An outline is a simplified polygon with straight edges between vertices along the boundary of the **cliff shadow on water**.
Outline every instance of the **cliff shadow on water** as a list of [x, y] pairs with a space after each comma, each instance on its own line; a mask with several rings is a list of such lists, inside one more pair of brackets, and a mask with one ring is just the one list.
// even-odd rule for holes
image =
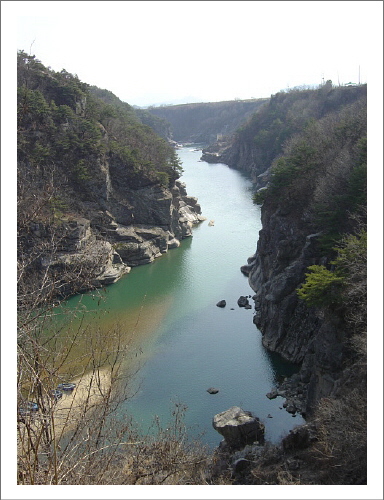
[[[155, 414], [166, 420], [172, 400], [178, 399], [187, 404], [186, 422], [195, 429], [193, 434], [206, 433], [205, 440], [214, 446], [222, 439], [210, 426], [213, 415], [235, 404], [242, 404], [266, 420], [268, 439], [276, 440], [302, 419], [298, 414], [295, 419], [283, 410], [281, 397], [272, 400], [265, 397], [275, 384], [274, 375], [288, 375], [285, 364], [283, 371], [278, 361], [272, 368], [260, 336], [252, 321], [252, 310], [241, 309], [237, 303], [240, 295], [250, 295], [252, 291], [245, 276], [239, 271], [245, 255], [238, 251], [240, 242], [246, 255], [254, 251], [257, 234], [259, 208], [252, 203], [250, 182], [247, 177], [223, 165], [210, 165], [199, 161], [199, 152], [185, 148], [179, 152], [183, 161], [184, 171], [182, 179], [204, 207], [203, 213], [208, 219], [194, 228], [192, 239], [183, 241], [180, 247], [153, 263], [148, 270], [141, 267], [140, 272], [151, 273], [154, 287], [157, 273], [169, 260], [167, 279], [173, 282], [174, 301], [157, 337], [156, 353], [142, 369], [141, 390], [127, 405], [127, 410], [133, 413], [147, 430]], [[216, 384], [220, 389], [216, 396], [206, 395], [206, 388]], [[228, 303], [224, 310], [217, 307], [215, 303], [224, 298]], [[214, 218], [214, 224], [210, 226], [208, 221]], [[161, 280], [166, 276], [159, 271]]]
[[[131, 384], [131, 396], [122, 410], [134, 415], [145, 433], [151, 426], [156, 414], [165, 422], [174, 400], [187, 404], [186, 424], [191, 427], [192, 435], [204, 435], [203, 440], [213, 446], [217, 446], [222, 438], [212, 427], [211, 422], [214, 415], [234, 405], [239, 405], [254, 412], [266, 423], [266, 438], [275, 442], [303, 419], [295, 413], [296, 419], [284, 410], [282, 396], [270, 399], [265, 396], [277, 385], [277, 381], [291, 374], [296, 368], [264, 348], [261, 342], [261, 335], [253, 323], [253, 312], [238, 306], [238, 297], [252, 294], [247, 278], [239, 271], [245, 255], [253, 253], [259, 225], [259, 208], [251, 202], [252, 185], [247, 177], [221, 164], [214, 165], [199, 161], [199, 152], [186, 148], [180, 152], [185, 171], [182, 180], [188, 183], [189, 190], [204, 201], [206, 221], [194, 226], [192, 238], [184, 239], [179, 247], [169, 251], [150, 264], [136, 267], [114, 284], [107, 286], [99, 299], [91, 294], [70, 298], [67, 305], [75, 310], [80, 305], [89, 310], [79, 321], [90, 332], [96, 332], [112, 346], [117, 337], [111, 333], [118, 324], [120, 345], [127, 345], [128, 351], [124, 364], [125, 377], [141, 367]], [[77, 363], [89, 346], [88, 341], [78, 345], [72, 356]], [[205, 392], [211, 386], [218, 386], [219, 392], [213, 396]], [[216, 303], [226, 298], [226, 309], [217, 308]], [[209, 225], [210, 216], [215, 217], [214, 225]], [[239, 242], [244, 250], [239, 253]]]
[[[164, 422], [175, 399], [187, 406], [186, 423], [214, 449], [222, 438], [212, 427], [212, 418], [232, 407], [231, 413], [254, 421], [276, 447], [245, 446], [239, 458], [221, 444], [216, 465], [224, 464], [219, 481], [255, 484], [364, 484], [366, 457], [366, 175], [367, 163], [366, 86], [334, 87], [330, 80], [316, 89], [296, 89], [250, 103], [255, 112], [228, 137], [219, 111], [214, 129], [192, 140], [220, 141], [201, 154], [198, 147], [174, 149], [169, 125], [147, 112], [138, 112], [106, 90], [91, 87], [64, 70], [57, 72], [43, 66], [34, 56], [18, 52], [18, 340], [18, 480], [22, 484], [69, 484], [71, 472], [78, 468], [76, 480], [111, 481], [103, 467], [104, 450], [110, 446], [112, 434], [122, 429], [111, 425], [110, 416], [120, 403], [119, 417], [134, 416], [141, 431], [128, 443], [136, 445], [157, 417]], [[153, 480], [152, 462], [146, 467], [140, 459], [145, 446], [136, 453], [132, 448], [126, 472], [133, 484]], [[58, 443], [64, 428], [57, 418], [64, 407], [74, 410], [73, 419], [60, 421], [77, 426], [63, 451]], [[229, 106], [244, 117], [248, 102]], [[312, 421], [298, 430], [292, 428], [303, 421], [302, 413]], [[188, 107], [206, 115], [211, 106]], [[126, 439], [125, 430], [118, 438], [117, 448]], [[94, 459], [99, 461], [98, 473], [93, 472]], [[161, 453], [176, 440], [167, 440]], [[290, 367], [279, 355], [297, 365]]]

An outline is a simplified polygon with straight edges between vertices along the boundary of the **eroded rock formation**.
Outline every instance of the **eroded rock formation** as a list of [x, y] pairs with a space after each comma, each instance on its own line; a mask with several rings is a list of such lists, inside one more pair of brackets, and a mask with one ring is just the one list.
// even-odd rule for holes
[[257, 442], [263, 441], [264, 437], [264, 424], [260, 422], [260, 420], [249, 411], [245, 411], [239, 407], [235, 406], [214, 416], [213, 421], [213, 428], [222, 435], [229, 446], [235, 448], [239, 448], [247, 444]]
[[[169, 250], [179, 246], [181, 240], [191, 236], [193, 225], [205, 219], [201, 214], [201, 209], [196, 198], [187, 195], [185, 184], [177, 179], [172, 189], [146, 188], [133, 194], [128, 189], [124, 200], [120, 197], [117, 202], [112, 190], [108, 199], [108, 210], [87, 210], [89, 218], [73, 216], [70, 220], [62, 225], [63, 238], [54, 257], [45, 256], [41, 262], [43, 268], [53, 268], [83, 266], [97, 266], [96, 275], [92, 282], [93, 286], [102, 286], [113, 283], [130, 271], [131, 267], [149, 263]], [[128, 206], [128, 199], [141, 200], [134, 206]], [[142, 223], [147, 219], [150, 223]]]

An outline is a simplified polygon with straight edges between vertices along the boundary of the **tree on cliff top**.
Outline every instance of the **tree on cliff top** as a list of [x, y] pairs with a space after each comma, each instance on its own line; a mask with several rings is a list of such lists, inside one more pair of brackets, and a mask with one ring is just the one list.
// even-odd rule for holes
[[[185, 427], [182, 422], [183, 408], [177, 407], [166, 430], [159, 425], [156, 437], [140, 436], [130, 419], [115, 420], [114, 413], [122, 401], [132, 395], [131, 379], [122, 377], [121, 362], [134, 354], [117, 324], [107, 333], [85, 327], [82, 306], [71, 311], [63, 305], [65, 297], [92, 287], [93, 278], [100, 272], [100, 262], [91, 255], [67, 266], [65, 250], [71, 238], [71, 222], [77, 222], [85, 207], [94, 204], [100, 209], [95, 166], [104, 161], [120, 161], [133, 189], [143, 185], [158, 186], [166, 181], [168, 185], [180, 175], [180, 164], [173, 148], [137, 119], [123, 103], [107, 104], [90, 93], [88, 86], [65, 70], [56, 73], [45, 67], [33, 56], [20, 52], [18, 56], [18, 100], [17, 283], [18, 287], [17, 306], [17, 483], [29, 485], [89, 484], [160, 484], [179, 480], [191, 484], [204, 478], [207, 453], [197, 444], [186, 444]], [[72, 391], [60, 390], [59, 383], [69, 383]], [[65, 326], [57, 320], [60, 314], [65, 317]]]
[[77, 191], [77, 197], [84, 195], [92, 198], [92, 185], [95, 178], [95, 163], [106, 161], [117, 161], [125, 165], [126, 175], [134, 188], [143, 185], [153, 185], [159, 182], [158, 172], [167, 173], [170, 184], [180, 176], [181, 167], [174, 149], [148, 126], [142, 123], [132, 107], [122, 102], [110, 92], [97, 89], [82, 82], [77, 77], [64, 70], [55, 72], [45, 67], [34, 57], [20, 51], [18, 55], [18, 142], [19, 162], [25, 164], [32, 160], [41, 167], [45, 165], [54, 165], [68, 177], [68, 185]]

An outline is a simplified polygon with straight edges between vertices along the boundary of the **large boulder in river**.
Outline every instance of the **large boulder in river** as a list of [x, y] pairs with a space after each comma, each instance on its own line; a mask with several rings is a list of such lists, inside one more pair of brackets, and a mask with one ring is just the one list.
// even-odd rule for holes
[[240, 296], [237, 302], [240, 308], [241, 307], [245, 307], [249, 305], [249, 302], [247, 297], [245, 296]]
[[207, 392], [210, 394], [217, 394], [219, 391], [219, 389], [212, 387], [211, 387], [207, 389]]
[[213, 428], [222, 435], [228, 445], [234, 448], [238, 448], [257, 441], [263, 441], [265, 428], [263, 423], [261, 423], [259, 419], [250, 412], [242, 409], [239, 407], [235, 406], [214, 416], [213, 421]]

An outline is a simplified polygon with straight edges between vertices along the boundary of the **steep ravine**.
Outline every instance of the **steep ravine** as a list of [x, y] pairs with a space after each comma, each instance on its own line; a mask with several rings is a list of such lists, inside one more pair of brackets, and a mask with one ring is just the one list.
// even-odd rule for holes
[[147, 110], [148, 114], [166, 121], [170, 126], [170, 135], [173, 140], [180, 143], [200, 143], [209, 144], [213, 143], [221, 137], [231, 134], [240, 126], [258, 109], [269, 99], [260, 98], [258, 99], [197, 103], [168, 106], [152, 107]]
[[309, 415], [314, 403], [322, 397], [331, 395], [341, 374], [343, 353], [343, 325], [334, 317], [326, 316], [318, 309], [309, 307], [298, 298], [297, 289], [304, 280], [307, 267], [318, 262], [317, 244], [318, 234], [312, 233], [294, 216], [288, 214], [270, 213], [266, 210], [262, 210], [262, 218], [263, 228], [260, 232], [256, 254], [248, 259], [248, 264], [242, 268], [249, 276], [249, 283], [254, 291], [255, 313], [253, 321], [263, 334], [262, 343], [268, 349], [277, 353], [290, 362], [301, 364], [300, 372], [295, 378], [295, 385], [300, 388], [303, 400], [302, 412]]
[[[278, 396], [286, 397], [286, 410], [301, 412], [308, 422], [293, 430], [272, 450], [265, 449], [260, 452], [252, 447], [224, 457], [225, 466], [233, 469], [236, 484], [367, 484], [367, 342], [366, 213], [367, 187], [366, 87], [358, 88], [351, 93], [348, 88], [333, 89], [329, 86], [309, 93], [275, 97], [264, 110], [264, 122], [257, 112], [239, 134], [233, 136], [230, 141], [209, 150], [212, 162], [219, 161], [232, 166], [229, 157], [236, 161], [236, 168], [252, 174], [255, 190], [254, 201], [261, 205], [261, 228], [256, 251], [241, 268], [254, 292], [254, 322], [262, 334], [262, 343], [267, 349], [300, 366], [298, 373], [278, 383], [267, 396], [272, 399]], [[313, 107], [322, 110], [306, 123], [301, 121], [303, 105], [309, 110]], [[274, 144], [280, 146], [266, 163]], [[283, 141], [286, 130], [293, 136]], [[275, 122], [276, 110], [280, 112], [279, 122]]]
[[249, 276], [249, 282], [254, 291], [255, 309], [254, 322], [262, 333], [264, 346], [271, 351], [276, 352], [289, 361], [301, 364], [301, 371], [294, 381], [300, 390], [304, 413], [308, 415], [321, 398], [333, 395], [340, 389], [340, 377], [349, 361], [346, 342], [352, 333], [346, 324], [342, 308], [310, 306], [298, 297], [297, 289], [304, 283], [309, 266], [316, 265], [331, 268], [335, 245], [339, 244], [343, 235], [356, 231], [356, 225], [351, 214], [364, 212], [366, 160], [363, 153], [366, 133], [366, 86], [354, 88], [333, 87], [330, 81], [320, 89], [278, 94], [256, 112], [242, 128], [225, 142], [203, 150], [204, 161], [219, 161], [246, 172], [252, 176], [261, 208], [262, 228], [255, 253], [241, 269]]
[[[93, 282], [93, 286], [102, 286], [116, 282], [121, 276], [130, 271], [131, 267], [149, 263], [170, 249], [179, 246], [181, 240], [192, 235], [192, 226], [205, 218], [201, 216], [201, 209], [196, 198], [187, 195], [185, 184], [176, 179], [174, 186], [170, 189], [159, 186], [149, 186], [136, 190], [126, 189], [124, 195], [118, 193], [113, 187], [109, 187], [104, 210], [87, 209], [84, 217], [72, 215], [66, 222], [62, 223], [62, 229], [66, 236], [62, 239], [60, 251], [51, 259], [45, 257], [43, 265], [52, 269], [66, 264], [66, 268], [77, 265], [79, 261], [88, 262], [98, 266]], [[41, 228], [37, 225], [34, 230], [35, 234], [39, 235]]]
[[[64, 70], [58, 73], [46, 67], [34, 57], [18, 51], [18, 257], [21, 276], [26, 277], [28, 272], [34, 274], [35, 288], [44, 291], [42, 299], [46, 303], [48, 295], [63, 297], [94, 287], [113, 283], [134, 266], [151, 262], [170, 248], [178, 247], [182, 239], [190, 236], [192, 225], [203, 219], [197, 199], [187, 195], [186, 188], [179, 180], [182, 169], [174, 148], [147, 125], [142, 120], [161, 130], [166, 126], [161, 120], [143, 111], [139, 114], [128, 104], [121, 101], [109, 91], [90, 86]], [[27, 278], [22, 284], [28, 290], [30, 285]], [[50, 277], [50, 288], [46, 282], [46, 277]]]

